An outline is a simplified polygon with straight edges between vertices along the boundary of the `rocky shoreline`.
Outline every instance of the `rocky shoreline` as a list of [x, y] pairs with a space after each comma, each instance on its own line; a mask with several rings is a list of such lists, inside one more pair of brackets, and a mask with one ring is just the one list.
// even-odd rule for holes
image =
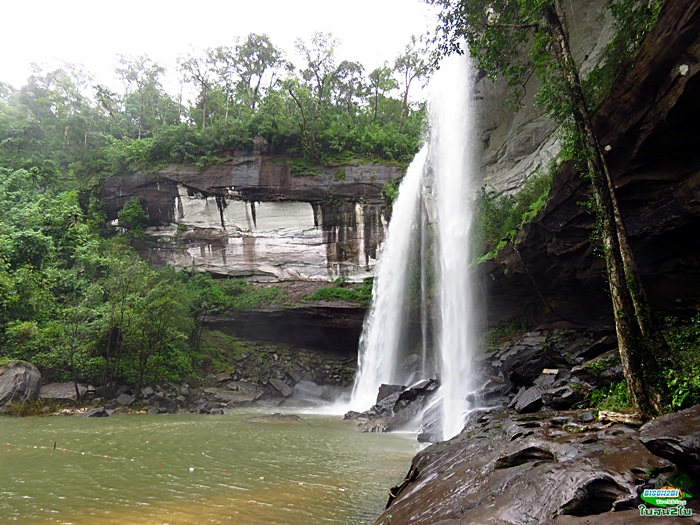
[[[584, 329], [559, 324], [518, 335], [482, 353], [475, 364], [485, 382], [484, 388], [470, 396], [475, 406], [491, 407], [472, 411], [462, 432], [451, 440], [439, 442], [435, 433], [424, 431], [431, 423], [430, 410], [424, 416], [422, 437], [435, 443], [416, 455], [404, 480], [391, 489], [386, 511], [376, 520], [376, 525], [425, 524], [569, 524], [648, 523], [648, 517], [641, 515], [640, 505], [648, 506], [640, 497], [643, 490], [671, 486], [681, 487], [694, 496], [686, 501], [692, 517], [654, 516], [655, 523], [700, 523], [697, 489], [700, 485], [700, 406], [668, 415], [641, 426], [634, 414], [599, 411], [587, 407], [586, 399], [592, 391], [622, 378], [615, 340], [608, 326]], [[366, 430], [375, 430], [388, 417], [376, 408], [367, 412]]]
[[230, 409], [250, 407], [313, 407], [327, 404], [349, 393], [354, 373], [355, 357], [341, 354], [324, 353], [294, 346], [248, 341], [244, 347], [227, 357], [224, 364], [209, 364], [210, 373], [178, 383], [161, 382], [138, 389], [133, 385], [113, 383], [96, 387], [88, 384], [68, 382], [46, 382], [37, 368], [27, 362], [11, 361], [0, 367], [0, 413], [24, 415], [85, 414], [102, 417], [114, 413], [137, 413], [160, 414], [195, 413], [219, 415]]

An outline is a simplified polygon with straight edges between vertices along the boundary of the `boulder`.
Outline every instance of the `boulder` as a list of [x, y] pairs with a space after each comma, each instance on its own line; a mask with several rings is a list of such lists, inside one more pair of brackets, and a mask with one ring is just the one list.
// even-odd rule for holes
[[513, 406], [516, 412], [521, 413], [530, 413], [538, 411], [543, 405], [543, 392], [539, 386], [534, 386], [520, 391], [513, 400]]
[[19, 361], [11, 361], [0, 368], [0, 407], [13, 402], [19, 402], [36, 398], [39, 393], [39, 385], [41, 377], [40, 373], [36, 367], [30, 363]]
[[208, 398], [213, 398], [219, 402], [225, 403], [230, 406], [234, 406], [244, 404], [249, 404], [256, 398], [256, 394], [243, 392], [235, 392], [227, 389], [211, 387], [203, 389]]
[[[150, 398], [149, 403], [151, 408], [155, 410], [155, 413], [166, 412], [172, 412], [176, 411], [178, 407], [176, 401], [162, 394], [155, 394]], [[149, 408], [149, 414], [151, 411]]]
[[99, 407], [91, 409], [86, 412], [79, 414], [79, 416], [84, 417], [108, 417], [115, 411], [107, 408], [103, 406], [104, 407]]
[[395, 393], [400, 392], [407, 388], [403, 385], [398, 385], [382, 384], [379, 388], [376, 403], [378, 403], [383, 400], [390, 395]]
[[[40, 388], [39, 395], [40, 399], [60, 400], [75, 401], [77, 398], [75, 385], [71, 382], [67, 382], [63, 383], [51, 383]], [[78, 387], [81, 397], [87, 392], [87, 386], [79, 384]]]
[[281, 393], [285, 397], [289, 397], [294, 393], [294, 389], [292, 388], [283, 381], [279, 379], [275, 378], [271, 378], [269, 381], [271, 385]]
[[298, 383], [304, 379], [304, 373], [300, 370], [297, 368], [292, 368], [286, 372], [289, 377], [294, 383]]
[[117, 404], [122, 405], [128, 405], [132, 404], [135, 400], [135, 396], [129, 394], [123, 393], [118, 396], [116, 400]]
[[227, 373], [217, 373], [214, 377], [217, 382], [221, 383], [232, 380], [231, 379], [231, 375]]
[[691, 473], [700, 479], [700, 404], [688, 409], [663, 416], [642, 426], [640, 430], [640, 440], [650, 452], [671, 461], [681, 469]]
[[312, 381], [304, 380], [297, 383], [294, 387], [294, 396], [298, 398], [305, 399], [320, 399], [323, 394], [323, 388], [314, 382]]
[[564, 410], [572, 408], [577, 403], [585, 398], [585, 395], [580, 391], [575, 389], [568, 385], [549, 389], [542, 393], [542, 399], [544, 404], [549, 407], [559, 410]]

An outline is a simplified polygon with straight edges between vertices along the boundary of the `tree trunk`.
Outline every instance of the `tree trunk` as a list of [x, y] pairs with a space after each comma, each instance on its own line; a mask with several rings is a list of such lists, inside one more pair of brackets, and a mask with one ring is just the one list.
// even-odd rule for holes
[[559, 0], [554, 0], [553, 4], [543, 7], [544, 23], [553, 40], [554, 51], [562, 71], [575, 122], [584, 150], [597, 210], [600, 233], [602, 238], [620, 355], [631, 399], [644, 420], [660, 414], [662, 403], [652, 376], [659, 371], [659, 352], [655, 351], [655, 339], [644, 339], [651, 336], [649, 330], [651, 314], [628, 242], [609, 172], [591, 123], [591, 117], [582, 92], [578, 72], [570, 50], [566, 31], [563, 24], [564, 16]]

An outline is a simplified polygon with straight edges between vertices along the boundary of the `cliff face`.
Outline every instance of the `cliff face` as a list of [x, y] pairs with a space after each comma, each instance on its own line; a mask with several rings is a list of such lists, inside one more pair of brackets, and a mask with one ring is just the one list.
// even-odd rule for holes
[[[700, 244], [695, 241], [700, 223], [700, 137], [695, 125], [700, 111], [700, 7], [693, 2], [681, 0], [666, 4], [655, 29], [647, 36], [629, 74], [617, 82], [612, 92], [595, 112], [594, 124], [604, 147], [630, 240], [652, 303], [660, 310], [671, 313], [692, 311], [700, 306]], [[494, 259], [477, 268], [490, 304], [489, 321], [493, 323], [536, 310], [547, 312], [553, 319], [563, 318], [586, 322], [609, 316], [610, 309], [603, 258], [595, 253], [591, 240], [595, 219], [581, 204], [589, 198], [589, 184], [569, 167], [556, 175], [546, 211], [529, 224]]]
[[[524, 86], [525, 91], [519, 111], [514, 112], [507, 101], [511, 90], [503, 80], [494, 81], [486, 77], [481, 78], [476, 85], [476, 108], [479, 116], [480, 126], [481, 167], [480, 174], [482, 184], [497, 192], [515, 192], [534, 171], [545, 166], [558, 153], [560, 145], [556, 132], [556, 126], [535, 103], [535, 95], [539, 88], [539, 81], [532, 75]], [[613, 35], [612, 21], [603, 0], [580, 0], [574, 3], [563, 2], [569, 20], [570, 46], [581, 71], [584, 76], [600, 62], [605, 47]]]
[[399, 168], [373, 164], [321, 168], [321, 172], [309, 177], [293, 176], [285, 159], [243, 152], [225, 163], [201, 170], [191, 167], [173, 166], [154, 173], [141, 173], [108, 179], [100, 196], [107, 205], [108, 218], [112, 220], [127, 201], [137, 197], [148, 214], [152, 227], [147, 230], [147, 240], [140, 249], [152, 262], [217, 274], [248, 277], [259, 281], [292, 280], [327, 280], [342, 276], [355, 280], [371, 275], [376, 262], [377, 250], [384, 238], [385, 220], [381, 188], [386, 181], [400, 176]]

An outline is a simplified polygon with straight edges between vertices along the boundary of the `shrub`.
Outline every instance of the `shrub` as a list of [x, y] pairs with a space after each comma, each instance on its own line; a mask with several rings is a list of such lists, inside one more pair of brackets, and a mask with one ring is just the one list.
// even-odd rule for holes
[[665, 371], [665, 378], [667, 391], [671, 400], [671, 408], [675, 410], [686, 408], [700, 403], [700, 311], [687, 322], [682, 322], [675, 318], [670, 317], [666, 319], [666, 328], [664, 332], [672, 357], [670, 362], [677, 364]]

